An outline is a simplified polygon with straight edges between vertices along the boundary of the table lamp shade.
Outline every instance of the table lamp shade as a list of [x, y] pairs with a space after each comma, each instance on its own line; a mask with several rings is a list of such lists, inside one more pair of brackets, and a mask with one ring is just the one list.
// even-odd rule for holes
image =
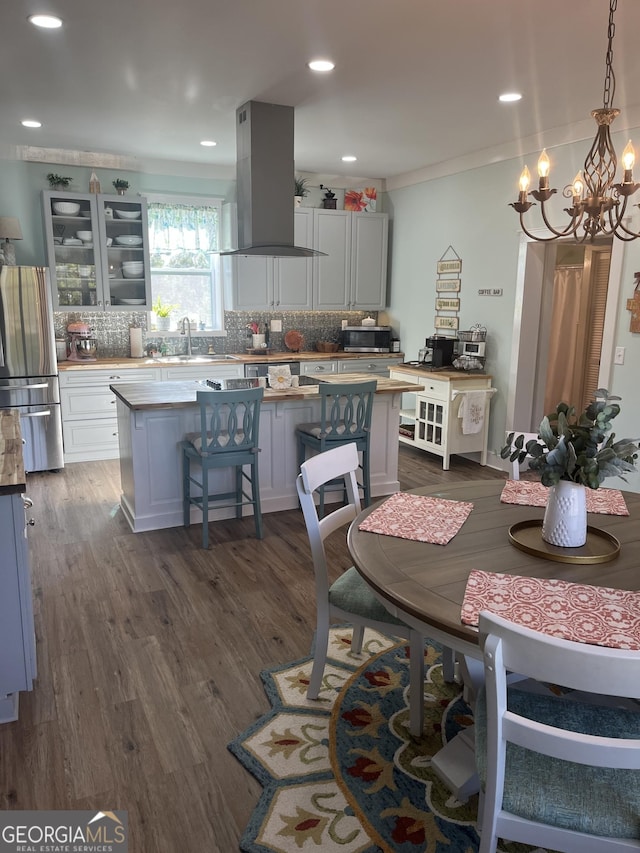
[[22, 240], [23, 236], [18, 218], [0, 216], [0, 239], [5, 239], [1, 246], [5, 261], [7, 265], [16, 265], [15, 249], [9, 240]]

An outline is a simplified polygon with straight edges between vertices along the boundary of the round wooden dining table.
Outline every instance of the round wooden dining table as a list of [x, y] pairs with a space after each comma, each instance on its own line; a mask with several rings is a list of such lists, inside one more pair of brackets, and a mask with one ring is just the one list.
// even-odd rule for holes
[[[547, 579], [553, 578], [593, 585], [632, 590], [640, 588], [640, 493], [622, 492], [630, 515], [588, 514], [588, 524], [615, 537], [621, 543], [618, 555], [609, 562], [586, 563], [560, 562], [521, 550], [509, 541], [509, 529], [519, 522], [543, 518], [545, 508], [504, 503], [500, 499], [505, 480], [491, 480], [458, 482], [411, 490], [410, 494], [430, 496], [473, 503], [473, 509], [457, 534], [444, 546], [358, 530], [362, 521], [379, 506], [379, 502], [364, 510], [352, 523], [348, 532], [348, 547], [356, 569], [389, 611], [426, 635], [470, 657], [480, 658], [477, 630], [461, 623], [461, 608], [469, 575], [473, 569]], [[571, 549], [558, 549], [568, 553]]]

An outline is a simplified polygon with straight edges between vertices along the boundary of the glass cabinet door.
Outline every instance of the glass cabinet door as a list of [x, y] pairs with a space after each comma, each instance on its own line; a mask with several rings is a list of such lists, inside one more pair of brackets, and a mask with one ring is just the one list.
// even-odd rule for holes
[[99, 265], [98, 230], [96, 196], [91, 194], [72, 194], [68, 192], [46, 192], [44, 196], [44, 209], [50, 269], [54, 293], [59, 307], [97, 307], [100, 300], [97, 284], [97, 269]]
[[103, 248], [102, 275], [105, 305], [138, 311], [148, 307], [148, 296], [150, 291], [147, 214], [146, 201], [139, 197], [115, 196], [99, 194], [97, 198], [99, 225], [102, 236], [101, 243]]

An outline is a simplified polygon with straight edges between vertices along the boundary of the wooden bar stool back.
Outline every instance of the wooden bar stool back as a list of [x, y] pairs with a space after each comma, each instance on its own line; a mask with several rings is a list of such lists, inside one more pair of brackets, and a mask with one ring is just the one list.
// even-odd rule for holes
[[[376, 389], [376, 380], [357, 383], [320, 383], [319, 390], [321, 401], [321, 417], [319, 422], [299, 424], [296, 429], [298, 453], [298, 468], [305, 462], [308, 450], [318, 453], [346, 444], [354, 443], [361, 456], [360, 469], [364, 506], [370, 506], [370, 441], [373, 400]], [[324, 484], [319, 490], [320, 518], [324, 512]]]
[[[209, 548], [208, 516], [210, 503], [215, 503], [218, 508], [236, 507], [236, 518], [241, 518], [244, 506], [252, 506], [257, 538], [263, 538], [258, 468], [260, 406], [264, 392], [262, 388], [228, 391], [197, 391], [197, 401], [200, 407], [200, 432], [188, 434], [180, 444], [183, 458], [183, 500], [184, 526], [189, 527], [191, 505], [197, 506], [203, 513], [202, 548]], [[209, 470], [235, 467], [235, 488], [230, 491], [210, 493]], [[200, 471], [200, 479], [192, 473], [192, 462]], [[249, 492], [244, 489], [247, 484], [251, 488]], [[194, 495], [192, 486], [196, 487]]]

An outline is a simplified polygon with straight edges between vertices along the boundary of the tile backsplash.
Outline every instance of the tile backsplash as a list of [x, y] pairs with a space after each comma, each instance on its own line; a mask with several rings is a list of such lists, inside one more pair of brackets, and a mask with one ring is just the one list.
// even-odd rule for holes
[[[303, 338], [303, 351], [314, 351], [317, 341], [339, 342], [342, 320], [347, 320], [350, 325], [359, 324], [363, 318], [370, 315], [377, 319], [377, 312], [350, 311], [254, 312], [224, 311], [224, 322], [226, 336], [221, 337], [214, 334], [191, 331], [193, 353], [207, 353], [212, 345], [216, 353], [243, 353], [251, 346], [249, 325], [256, 321], [262, 333], [273, 318], [282, 321], [282, 332], [269, 332], [269, 347], [277, 352], [285, 351], [284, 336], [290, 330], [299, 331]], [[148, 312], [55, 312], [54, 317], [55, 337], [67, 339], [66, 326], [72, 322], [85, 322], [91, 327], [93, 336], [98, 340], [98, 357], [130, 358], [129, 328], [133, 325], [141, 327], [143, 331], [143, 346], [145, 353], [150, 346], [158, 350], [164, 345], [168, 354], [178, 354], [186, 352], [185, 338], [175, 331], [165, 334], [149, 327], [151, 316]]]

